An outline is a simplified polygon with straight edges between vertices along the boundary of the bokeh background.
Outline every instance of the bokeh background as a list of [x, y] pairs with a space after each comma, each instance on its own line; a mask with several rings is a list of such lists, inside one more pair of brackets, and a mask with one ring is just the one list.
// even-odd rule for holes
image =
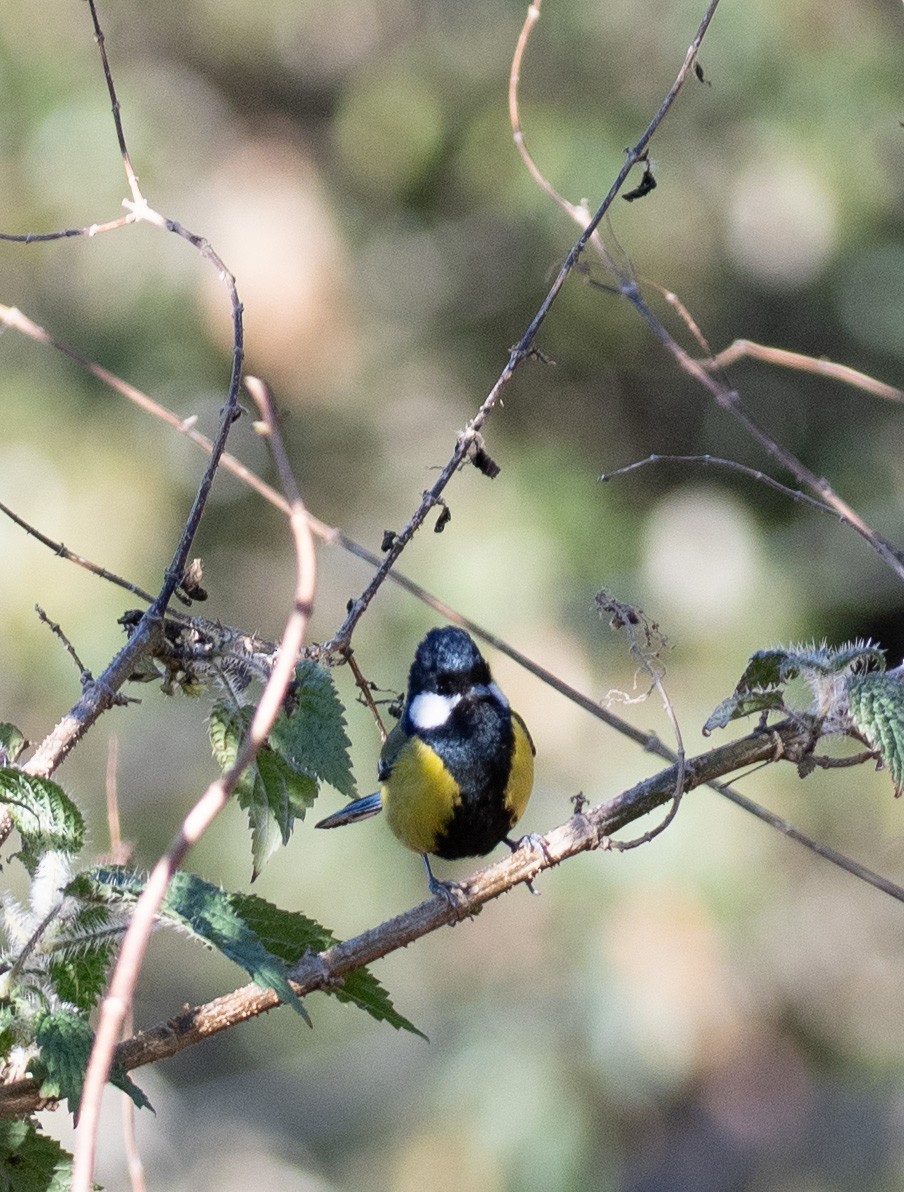
[[[904, 910], [705, 790], [686, 798], [674, 825], [645, 849], [581, 857], [524, 891], [376, 966], [400, 1009], [431, 1037], [429, 1044], [312, 997], [313, 1033], [285, 1010], [139, 1075], [158, 1112], [138, 1122], [150, 1188], [609, 1192], [881, 1192], [904, 1180]], [[101, 7], [133, 162], [151, 205], [210, 239], [235, 274], [246, 311], [248, 369], [270, 380], [286, 413], [286, 438], [309, 507], [373, 549], [408, 517], [535, 311], [577, 231], [529, 180], [512, 145], [506, 110], [508, 64], [526, 8], [513, 0], [164, 0]], [[643, 729], [670, 732], [655, 699], [630, 703], [645, 687], [624, 644], [593, 612], [598, 588], [641, 605], [669, 638], [666, 682], [691, 753], [706, 747], [698, 729], [757, 648], [782, 641], [871, 635], [901, 661], [902, 585], [849, 529], [735, 474], [661, 465], [601, 486], [598, 475], [656, 452], [709, 452], [768, 469], [769, 461], [674, 367], [589, 257], [557, 302], [537, 343], [555, 364], [525, 363], [486, 428], [498, 479], [467, 469], [450, 486], [451, 524], [412, 543], [402, 568], [448, 602]], [[903, 8], [893, 0], [724, 2], [700, 53], [706, 83], [691, 79], [652, 147], [657, 190], [633, 205], [617, 201], [607, 234], [665, 312], [653, 283], [678, 293], [715, 349], [739, 337], [829, 357], [904, 385]], [[59, 356], [7, 329], [0, 339], [0, 499], [52, 538], [151, 589], [159, 582], [203, 466], [198, 451]], [[209, 432], [223, 397], [229, 369], [229, 305], [213, 270], [181, 240], [142, 225], [97, 238], [0, 247], [0, 298]], [[523, 66], [522, 122], [535, 158], [562, 194], [595, 206], [670, 85], [703, 10], [689, 0], [627, 4], [548, 0]], [[0, 224], [5, 232], [42, 231], [115, 219], [126, 190], [86, 5], [16, 0], [0, 16]], [[61, 561], [6, 520], [2, 522], [0, 715], [39, 741], [78, 696], [75, 668], [32, 611], [39, 601], [97, 673], [119, 645], [123, 593]], [[108, 742], [115, 734], [123, 824], [138, 863], [150, 865], [214, 770], [205, 739], [206, 704], [142, 688], [140, 705], [109, 713], [58, 774], [91, 821], [91, 855], [108, 848], [103, 791]], [[827, 381], [740, 363], [729, 374], [755, 416], [892, 538], [902, 538], [901, 408]], [[320, 837], [305, 823], [256, 884], [258, 893], [351, 936], [423, 896], [422, 866], [374, 822]], [[598, 802], [657, 769], [657, 762], [500, 657], [495, 673], [531, 726], [538, 746], [537, 787], [524, 827], [539, 832], [564, 820], [577, 790]], [[293, 570], [286, 526], [253, 493], [223, 474], [200, 534], [210, 616], [275, 637], [285, 617]], [[904, 813], [886, 776], [862, 769], [798, 777], [776, 766], [742, 781], [742, 791], [889, 876], [904, 881]], [[145, 1026], [242, 983], [241, 974], [176, 937], [154, 940], [135, 1013]], [[387, 584], [355, 635], [358, 662], [380, 687], [401, 691], [414, 646], [436, 615]], [[230, 808], [191, 857], [191, 868], [232, 888], [247, 888], [251, 855], [240, 813]], [[369, 571], [336, 549], [322, 549], [314, 638], [330, 637]], [[361, 791], [372, 789], [379, 739], [345, 672], [338, 671]], [[115, 1097], [97, 1175], [108, 1188], [127, 1187]], [[244, 418], [234, 429], [231, 450], [272, 479], [266, 452]], [[47, 1127], [67, 1135], [62, 1112]]]

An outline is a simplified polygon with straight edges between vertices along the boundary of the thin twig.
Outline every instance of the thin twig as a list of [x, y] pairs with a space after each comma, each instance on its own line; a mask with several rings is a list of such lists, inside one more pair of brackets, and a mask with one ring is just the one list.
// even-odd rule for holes
[[[601, 615], [608, 616], [611, 629], [624, 631], [628, 639], [631, 654], [638, 659], [652, 682], [651, 690], [656, 690], [672, 728], [676, 742], [675, 758], [677, 765], [676, 783], [668, 813], [660, 823], [640, 836], [627, 841], [610, 841], [610, 846], [622, 851], [627, 851], [649, 843], [668, 828], [676, 816], [685, 788], [685, 769], [686, 761], [682, 735], [676, 712], [663, 683], [664, 666], [658, 661], [658, 653], [666, 647], [667, 643], [658, 626], [647, 618], [642, 610], [616, 598], [604, 589], [596, 595], [597, 610]], [[639, 640], [642, 632], [644, 641]]]
[[96, 1038], [86, 1073], [74, 1159], [72, 1192], [91, 1192], [100, 1104], [125, 1016], [130, 1008], [150, 934], [168, 883], [187, 855], [226, 804], [237, 783], [267, 737], [279, 711], [294, 670], [312, 609], [316, 578], [316, 553], [305, 510], [286, 457], [266, 386], [249, 377], [248, 388], [258, 402], [291, 511], [289, 522], [295, 551], [296, 571], [293, 606], [281, 641], [277, 660], [256, 708], [247, 737], [233, 766], [208, 788], [184, 819], [180, 832], [154, 868], [137, 903], [114, 968], [109, 989], [102, 1002]]
[[90, 225], [79, 228], [72, 228], [42, 233], [29, 232], [25, 233], [6, 233], [0, 232], [0, 241], [18, 243], [26, 245], [77, 237], [85, 237], [92, 238], [100, 234], [118, 229], [136, 222], [136, 217], [134, 213], [130, 212], [125, 215], [104, 223]]
[[228, 293], [232, 311], [233, 331], [233, 348], [230, 380], [216, 435], [211, 445], [208, 461], [158, 594], [123, 648], [95, 683], [88, 684], [78, 702], [38, 747], [24, 768], [30, 773], [46, 776], [53, 772], [89, 728], [115, 702], [118, 689], [134, 671], [136, 663], [148, 649], [157, 633], [170, 601], [183, 578], [191, 549], [233, 421], [237, 415], [238, 394], [244, 352], [242, 307], [233, 276], [208, 241], [150, 208], [142, 195], [128, 154], [118, 102], [94, 0], [88, 1], [113, 111], [116, 134], [133, 199], [124, 201], [136, 219], [143, 220], [186, 239], [216, 270]]
[[[128, 861], [132, 849], [122, 841], [119, 807], [117, 774], [119, 750], [117, 737], [113, 734], [108, 741], [108, 746], [105, 787], [106, 791], [107, 817], [111, 862], [116, 865], [125, 865]], [[136, 1135], [136, 1106], [131, 1097], [123, 1096], [121, 1100], [121, 1108], [124, 1145], [132, 1192], [145, 1192], [144, 1171]], [[131, 1006], [125, 1015], [121, 1037], [126, 1040], [134, 1033], [134, 1017]]]
[[744, 339], [738, 339], [721, 351], [700, 362], [708, 370], [725, 368], [743, 358], [752, 358], [777, 366], [807, 372], [853, 386], [882, 399], [897, 402], [904, 401], [904, 391], [848, 366], [829, 360], [757, 343]]
[[80, 682], [83, 686], [92, 680], [91, 672], [84, 665], [71, 642], [58, 623], [50, 619], [38, 603], [34, 607], [40, 621], [48, 626], [51, 631], [60, 641], [78, 669]]
[[0, 501], [0, 512], [49, 549], [56, 555], [79, 566], [95, 575], [127, 590], [141, 599], [151, 603], [154, 597], [139, 586], [115, 574], [68, 549], [65, 545], [50, 538], [37, 529]]
[[[864, 538], [879, 556], [900, 578], [904, 580], [904, 553], [863, 519], [851, 506], [835, 493], [828, 481], [818, 476], [755, 421], [743, 406], [736, 391], [710, 374], [710, 362], [697, 361], [680, 345], [646, 303], [630, 266], [617, 263], [598, 235], [591, 240], [616, 282], [618, 291], [634, 308], [654, 335], [682, 369], [706, 389], [722, 409], [731, 414], [768, 455], [779, 462], [796, 480], [816, 494]], [[529, 14], [518, 41], [510, 84], [510, 111], [516, 144], [531, 173], [547, 193], [556, 193], [527, 152], [518, 115], [517, 89], [524, 50], [537, 18]], [[642, 160], [650, 139], [691, 69], [704, 34], [716, 7], [717, 0], [709, 8], [687, 55], [676, 83], [644, 137], [629, 153], [626, 164]], [[559, 204], [580, 224], [584, 219], [583, 209], [557, 197]], [[687, 322], [700, 342], [703, 338], [688, 313]], [[625, 172], [623, 168], [617, 181], [619, 186]], [[539, 3], [531, 5], [539, 16]], [[594, 230], [599, 220], [591, 223]]]
[[532, 354], [534, 342], [562, 288], [615, 199], [634, 165], [643, 158], [650, 141], [671, 107], [690, 72], [699, 46], [716, 10], [719, 0], [711, 0], [676, 78], [651, 121], [635, 145], [628, 150], [625, 161], [608, 192], [564, 260], [549, 290], [518, 343], [510, 351], [508, 361], [486, 398], [458, 437], [454, 451], [432, 487], [424, 493], [422, 500], [404, 528], [394, 539], [378, 571], [358, 598], [354, 601], [344, 622], [328, 645], [329, 649], [340, 650], [349, 644], [354, 629], [402, 552], [440, 498], [450, 480], [466, 460], [483, 426], [519, 365]]
[[700, 464], [735, 471], [782, 494], [796, 503], [803, 503], [840, 521], [860, 533], [859, 527], [827, 504], [798, 489], [793, 489], [759, 470], [733, 460], [712, 456], [707, 453], [686, 455], [653, 453], [646, 458], [602, 474], [598, 478], [600, 482], [608, 482], [615, 478], [649, 466], [664, 463], [687, 464]]

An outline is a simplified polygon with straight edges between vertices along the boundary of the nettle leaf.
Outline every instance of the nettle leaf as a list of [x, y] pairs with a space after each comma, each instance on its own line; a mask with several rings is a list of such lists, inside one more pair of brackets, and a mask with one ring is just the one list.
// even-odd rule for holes
[[55, 991], [60, 1000], [70, 1003], [86, 1013], [96, 1006], [105, 989], [110, 968], [115, 956], [114, 942], [109, 941], [104, 944], [77, 954], [65, 954], [54, 956], [48, 965], [48, 976]]
[[[253, 879], [258, 876], [267, 860], [278, 847], [288, 843], [296, 818], [303, 818], [306, 811], [314, 802], [318, 789], [316, 779], [308, 773], [300, 771], [265, 743], [237, 783], [236, 796], [240, 806], [247, 812], [252, 832]], [[225, 769], [234, 764], [253, 717], [253, 709], [249, 707], [237, 709], [219, 700], [212, 710], [210, 722], [210, 737], [214, 755], [219, 765]]]
[[[94, 1040], [94, 1035], [86, 1015], [69, 1008], [42, 1015], [36, 1024], [35, 1041], [39, 1049], [39, 1057], [30, 1064], [34, 1075], [41, 1083], [40, 1092], [42, 1096], [65, 1098], [72, 1114], [78, 1112], [86, 1070]], [[113, 1085], [129, 1095], [138, 1108], [151, 1108], [150, 1102], [142, 1091], [119, 1065], [115, 1065], [109, 1079]]]
[[345, 731], [346, 724], [343, 707], [329, 670], [310, 660], [303, 660], [296, 669], [290, 711], [279, 716], [270, 737], [271, 746], [294, 767], [332, 786], [342, 794], [350, 798], [357, 795], [349, 755], [350, 742]]
[[852, 678], [847, 685], [847, 694], [852, 721], [874, 750], [878, 751], [894, 782], [896, 796], [904, 795], [904, 682], [898, 677], [883, 673], [873, 673]]
[[289, 983], [285, 964], [265, 946], [258, 934], [246, 921], [236, 906], [235, 897], [194, 875], [179, 871], [171, 879], [161, 911], [161, 915], [175, 920], [245, 969], [257, 984], [274, 990], [283, 1002], [293, 1007], [310, 1023], [306, 1011]]
[[[161, 919], [178, 926], [200, 941], [215, 948], [246, 971], [257, 984], [274, 990], [283, 1002], [293, 1007], [309, 1022], [308, 1015], [287, 979], [287, 967], [279, 955], [268, 950], [252, 925], [247, 923], [238, 905], [237, 897], [194, 875], [179, 870], [171, 879], [159, 915]], [[100, 898], [135, 902], [144, 888], [144, 880], [134, 872], [118, 867], [98, 867], [79, 876], [82, 890], [86, 890], [85, 881], [90, 882]]]
[[[279, 846], [287, 844], [295, 824], [313, 804], [323, 781], [352, 798], [356, 793], [351, 768], [343, 708], [329, 671], [308, 659], [299, 664], [286, 710], [280, 713], [268, 740], [236, 785], [238, 803], [247, 812], [252, 832], [253, 878], [258, 876], [269, 857]], [[233, 765], [250, 728], [254, 710], [221, 700], [214, 705], [210, 719], [210, 740], [217, 763], [225, 769]]]
[[[233, 894], [231, 900], [268, 949], [292, 967], [309, 951], [319, 952], [339, 942], [330, 931], [315, 921], [299, 913], [282, 910], [257, 896]], [[412, 1023], [396, 1011], [386, 991], [375, 977], [364, 967], [344, 976], [341, 985], [323, 990], [341, 1001], [357, 1005], [379, 1021], [385, 1021], [397, 1029], [403, 1029], [426, 1038]]]
[[32, 1062], [31, 1066], [34, 1076], [41, 1081], [40, 1092], [42, 1096], [63, 1098], [67, 1101], [70, 1112], [77, 1113], [80, 1101], [85, 1074], [94, 1036], [86, 1016], [70, 1009], [42, 1015], [37, 1022], [35, 1039], [40, 1051], [39, 1059]]
[[48, 779], [31, 776], [12, 768], [0, 768], [0, 801], [6, 806], [22, 841], [19, 857], [33, 877], [42, 856], [51, 850], [73, 856], [81, 850], [84, 837], [84, 822], [78, 808], [57, 784]]
[[714, 729], [726, 727], [731, 721], [755, 714], [773, 710], [781, 712], [785, 710], [783, 691], [776, 689], [741, 694], [737, 689], [734, 694], [719, 704], [704, 724], [702, 731], [704, 736], [709, 736]]
[[722, 728], [732, 721], [754, 714], [771, 711], [785, 711], [783, 685], [798, 674], [798, 669], [791, 652], [778, 648], [759, 651], [752, 655], [732, 695], [722, 701], [707, 720], [702, 731], [707, 737], [715, 728]]
[[114, 958], [115, 948], [127, 925], [127, 917], [108, 905], [98, 905], [93, 889], [78, 877], [69, 881], [62, 891], [67, 897], [61, 912], [53, 919], [35, 949], [35, 954], [46, 967], [48, 981], [60, 1000], [73, 1005], [86, 1013], [94, 1008], [105, 986], [108, 972]]
[[34, 1119], [0, 1120], [0, 1192], [69, 1192], [72, 1175], [72, 1158], [56, 1141], [40, 1133]]
[[15, 762], [27, 744], [27, 740], [24, 735], [15, 725], [5, 722], [0, 722], [0, 755], [4, 760], [0, 764], [9, 765]]
[[826, 642], [772, 648], [759, 651], [752, 655], [732, 695], [720, 703], [704, 725], [703, 733], [708, 736], [713, 729], [725, 727], [730, 721], [754, 714], [772, 711], [787, 712], [784, 689], [795, 678], [802, 677], [810, 687], [814, 702], [809, 712], [822, 720], [830, 719], [838, 713], [848, 678], [853, 672], [862, 671], [873, 665], [884, 670], [884, 653], [870, 642], [860, 640], [829, 648]]
[[[309, 951], [321, 951], [339, 942], [327, 928], [300, 913], [284, 911], [258, 896], [227, 893], [197, 877], [180, 871], [172, 879], [161, 915], [217, 949], [244, 968], [257, 983], [274, 990], [282, 1000], [298, 1008], [307, 1021], [307, 1015], [289, 983], [286, 973]], [[361, 969], [347, 975], [342, 984], [324, 991], [344, 1002], [356, 1004], [376, 1019], [424, 1037], [416, 1027], [395, 1010], [386, 991], [367, 969]], [[132, 871], [111, 865], [86, 871], [73, 880], [67, 892], [77, 892], [82, 897], [133, 904], [144, 887], [144, 880]]]

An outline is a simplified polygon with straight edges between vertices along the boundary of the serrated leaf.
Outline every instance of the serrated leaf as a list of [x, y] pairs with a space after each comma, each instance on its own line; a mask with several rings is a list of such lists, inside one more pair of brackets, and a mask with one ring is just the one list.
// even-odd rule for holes
[[904, 685], [900, 678], [883, 673], [872, 673], [850, 679], [846, 688], [853, 723], [873, 748], [878, 751], [894, 782], [896, 797], [904, 793]]
[[737, 689], [734, 694], [721, 702], [706, 721], [702, 730], [704, 736], [709, 736], [714, 729], [723, 728], [734, 720], [754, 714], [772, 710], [784, 711], [783, 693], [780, 689], [741, 693]]
[[27, 744], [24, 734], [13, 724], [6, 722], [0, 722], [0, 756], [4, 759], [0, 764], [9, 765], [15, 762]]
[[[285, 975], [309, 950], [321, 951], [337, 943], [337, 938], [325, 927], [300, 913], [285, 911], [256, 896], [225, 892], [194, 876], [181, 872], [175, 877], [198, 891], [202, 905], [212, 891], [216, 897], [211, 899], [216, 908], [215, 919], [221, 914], [232, 923], [231, 931], [241, 938], [247, 933], [259, 949], [277, 965], [293, 998], [297, 999]], [[340, 1000], [358, 1005], [376, 1019], [426, 1038], [412, 1023], [396, 1011], [386, 991], [367, 969], [362, 968], [346, 976], [342, 985], [324, 991]], [[138, 874], [121, 867], [109, 866], [86, 871], [74, 879], [67, 890], [83, 898], [93, 897], [118, 902], [135, 902], [145, 884]], [[221, 945], [214, 937], [217, 933], [200, 917], [194, 916], [191, 898], [180, 898], [177, 890], [173, 895], [179, 905], [177, 909], [167, 906], [168, 917], [222, 951], [246, 969], [254, 980], [275, 990], [285, 1002], [281, 988], [258, 977], [246, 963]], [[172, 901], [168, 891], [167, 904]]]
[[175, 919], [245, 969], [257, 984], [274, 990], [283, 1002], [293, 1007], [309, 1022], [306, 1011], [288, 981], [286, 967], [281, 960], [267, 949], [256, 932], [250, 927], [237, 909], [232, 895], [194, 875], [179, 871], [172, 877], [161, 910], [162, 916]]
[[108, 973], [114, 957], [114, 946], [112, 941], [93, 949], [75, 954], [55, 955], [50, 961], [48, 968], [49, 979], [59, 999], [72, 1004], [86, 1013], [94, 1008], [106, 987]]
[[41, 857], [47, 852], [55, 851], [74, 856], [81, 850], [84, 837], [84, 822], [78, 808], [57, 784], [48, 779], [31, 776], [12, 768], [1, 768], [0, 773], [0, 802], [6, 806], [22, 841], [19, 857], [33, 877]]
[[[65, 1098], [73, 1115], [78, 1112], [86, 1070], [94, 1040], [94, 1034], [85, 1015], [73, 1010], [64, 1009], [43, 1015], [38, 1019], [34, 1040], [39, 1048], [39, 1056], [31, 1065], [35, 1077], [41, 1081], [41, 1096]], [[152, 1108], [144, 1093], [131, 1079], [120, 1065], [114, 1065], [110, 1078], [111, 1083], [129, 1095], [138, 1108]]]
[[[108, 973], [114, 958], [115, 948], [127, 925], [124, 915], [115, 913], [109, 905], [98, 905], [90, 895], [86, 903], [79, 904], [56, 920], [53, 933], [42, 945], [42, 951], [48, 955], [48, 975], [59, 999], [87, 1012], [93, 1009], [105, 987]], [[66, 892], [70, 897], [67, 908], [75, 904], [78, 879], [67, 884]]]
[[40, 1092], [42, 1096], [63, 1098], [67, 1101], [70, 1112], [77, 1114], [85, 1075], [94, 1037], [86, 1016], [72, 1010], [61, 1010], [40, 1016], [37, 1023], [35, 1040], [41, 1054], [31, 1065], [34, 1075], [41, 1083]]
[[[297, 816], [303, 818], [305, 811], [312, 805], [317, 793], [317, 782], [311, 775], [297, 770], [265, 744], [241, 777], [236, 787], [236, 796], [240, 806], [247, 812], [252, 832], [253, 879], [258, 876], [267, 860], [280, 845], [288, 842]], [[234, 763], [251, 723], [254, 711], [249, 706], [237, 709], [219, 700], [211, 712], [210, 737], [214, 755], [219, 765], [225, 769]]]
[[[273, 989], [285, 1003], [291, 1005], [308, 1021], [307, 1014], [287, 979], [287, 968], [278, 955], [270, 952], [252, 927], [246, 923], [235, 902], [236, 897], [192, 874], [179, 870], [171, 879], [158, 916], [180, 927], [199, 940], [215, 948], [247, 971], [253, 980], [264, 987]], [[83, 898], [95, 898], [105, 902], [134, 903], [144, 888], [144, 879], [132, 871], [120, 866], [99, 866], [81, 874], [70, 884], [69, 891]]]
[[[271, 952], [283, 959], [290, 968], [299, 962], [307, 951], [321, 951], [337, 943], [337, 938], [327, 929], [315, 921], [299, 913], [285, 911], [256, 896], [235, 894], [231, 897], [238, 910]], [[323, 990], [341, 1001], [355, 1004], [376, 1019], [426, 1038], [409, 1020], [396, 1011], [389, 996], [378, 980], [364, 967], [346, 975], [341, 985]]]
[[291, 711], [280, 715], [270, 735], [270, 742], [274, 750], [295, 768], [331, 785], [341, 793], [351, 798], [357, 794], [352, 772], [344, 711], [329, 670], [310, 660], [304, 660], [297, 666]]
[[72, 1158], [56, 1141], [40, 1133], [33, 1118], [16, 1120], [0, 1120], [0, 1192], [69, 1192], [72, 1175]]
[[109, 1079], [111, 1084], [130, 1097], [136, 1107], [140, 1109], [148, 1109], [153, 1113], [155, 1112], [151, 1103], [145, 1093], [131, 1078], [121, 1064], [114, 1060]]

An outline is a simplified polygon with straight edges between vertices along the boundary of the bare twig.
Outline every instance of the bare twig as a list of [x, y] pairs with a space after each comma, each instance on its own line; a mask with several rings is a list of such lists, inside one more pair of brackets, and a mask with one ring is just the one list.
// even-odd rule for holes
[[881, 399], [898, 402], [904, 401], [904, 391], [880, 381], [869, 375], [842, 364], [825, 359], [756, 343], [745, 339], [738, 339], [721, 351], [700, 362], [708, 370], [725, 368], [741, 359], [750, 358], [781, 367], [807, 372], [853, 386]]
[[[776, 460], [801, 484], [813, 492], [861, 535], [899, 578], [904, 579], [904, 553], [865, 521], [851, 506], [835, 493], [828, 481], [818, 476], [755, 421], [742, 405], [738, 393], [721, 380], [711, 375], [712, 361], [698, 362], [680, 345], [646, 303], [636, 279], [627, 262], [618, 263], [597, 235], [586, 236], [586, 230], [579, 245], [590, 240], [614, 278], [618, 293], [629, 302], [680, 367], [709, 393], [721, 408], [732, 415], [769, 456]], [[510, 84], [509, 104], [514, 137], [520, 154], [538, 183], [580, 224], [585, 220], [584, 209], [559, 197], [527, 152], [518, 114], [517, 93], [521, 62], [528, 39], [539, 15], [539, 4], [535, 0], [522, 29], [516, 49]], [[643, 160], [650, 140], [692, 67], [703, 36], [717, 6], [712, 3], [690, 47], [676, 82], [644, 136], [629, 153], [626, 165]], [[699, 329], [675, 297], [667, 295], [678, 310], [686, 315], [686, 321], [698, 342], [705, 343]], [[843, 379], [838, 372], [830, 374], [854, 384], [855, 370], [849, 370]], [[620, 187], [625, 171], [624, 166], [615, 184]], [[595, 219], [588, 227], [594, 232], [599, 221]], [[611, 201], [607, 195], [603, 213]]]
[[94, 224], [79, 228], [73, 228], [50, 232], [40, 233], [29, 232], [25, 233], [6, 233], [0, 232], [0, 241], [19, 243], [26, 245], [84, 236], [90, 238], [106, 232], [116, 230], [136, 222], [136, 215], [130, 212], [125, 215], [101, 224]]
[[[650, 141], [671, 107], [692, 68], [697, 51], [720, 0], [711, 0], [675, 80], [646, 129], [634, 146], [627, 151], [625, 162], [596, 211], [586, 222], [581, 234], [565, 258], [550, 288], [520, 340], [510, 351], [508, 362], [480, 407], [459, 435], [453, 453], [432, 487], [424, 493], [422, 500], [405, 527], [394, 539], [379, 569], [362, 593], [353, 603], [345, 620], [327, 647], [337, 651], [348, 645], [355, 627], [388, 575], [391, 569], [442, 494], [452, 477], [466, 460], [483, 426], [519, 365], [533, 353], [535, 340], [562, 288], [615, 199], [634, 165], [643, 159]], [[574, 207], [574, 214], [584, 221], [586, 213]]]
[[651, 689], [656, 689], [675, 736], [677, 769], [676, 783], [668, 813], [660, 823], [640, 836], [629, 841], [609, 841], [610, 845], [621, 851], [627, 851], [650, 842], [670, 825], [677, 813], [685, 787], [685, 754], [682, 735], [674, 707], [663, 683], [664, 666], [659, 660], [659, 653], [668, 645], [658, 626], [649, 620], [640, 609], [616, 598], [602, 589], [596, 596], [597, 611], [609, 619], [610, 628], [626, 633], [631, 654], [638, 659], [651, 681]]
[[208, 241], [150, 208], [142, 195], [128, 154], [118, 102], [94, 0], [88, 1], [112, 106], [116, 133], [132, 197], [124, 201], [134, 217], [176, 234], [187, 240], [217, 271], [229, 295], [233, 321], [233, 356], [230, 380], [216, 435], [211, 445], [208, 462], [158, 594], [124, 647], [108, 666], [97, 681], [86, 686], [79, 701], [40, 745], [25, 767], [30, 773], [44, 775], [51, 774], [87, 730], [115, 701], [116, 693], [135, 668], [135, 664], [152, 642], [171, 599], [184, 575], [189, 555], [232, 424], [237, 414], [237, 400], [243, 356], [243, 329], [242, 308], [233, 276]]
[[59, 557], [63, 558], [108, 581], [129, 591], [141, 599], [151, 603], [154, 597], [139, 586], [132, 583], [70, 550], [61, 543], [55, 541], [44, 534], [29, 523], [0, 501], [0, 511], [29, 535], [35, 538]]
[[154, 868], [137, 903], [117, 959], [107, 994], [103, 1000], [95, 1043], [87, 1071], [81, 1105], [81, 1118], [74, 1155], [73, 1192], [91, 1192], [101, 1097], [125, 1017], [129, 1009], [151, 931], [169, 880], [228, 800], [238, 780], [264, 742], [279, 711], [298, 658], [313, 603], [316, 575], [316, 555], [306, 513], [289, 467], [265, 385], [249, 378], [248, 389], [259, 403], [279, 472], [291, 507], [290, 524], [297, 563], [293, 607], [283, 635], [277, 660], [259, 701], [247, 737], [233, 766], [208, 788], [183, 821], [180, 832]]
[[78, 669], [80, 681], [83, 686], [90, 681], [92, 677], [90, 672], [84, 665], [71, 642], [58, 623], [50, 619], [40, 605], [35, 604], [35, 610], [40, 621], [48, 626], [51, 631], [60, 641]]

